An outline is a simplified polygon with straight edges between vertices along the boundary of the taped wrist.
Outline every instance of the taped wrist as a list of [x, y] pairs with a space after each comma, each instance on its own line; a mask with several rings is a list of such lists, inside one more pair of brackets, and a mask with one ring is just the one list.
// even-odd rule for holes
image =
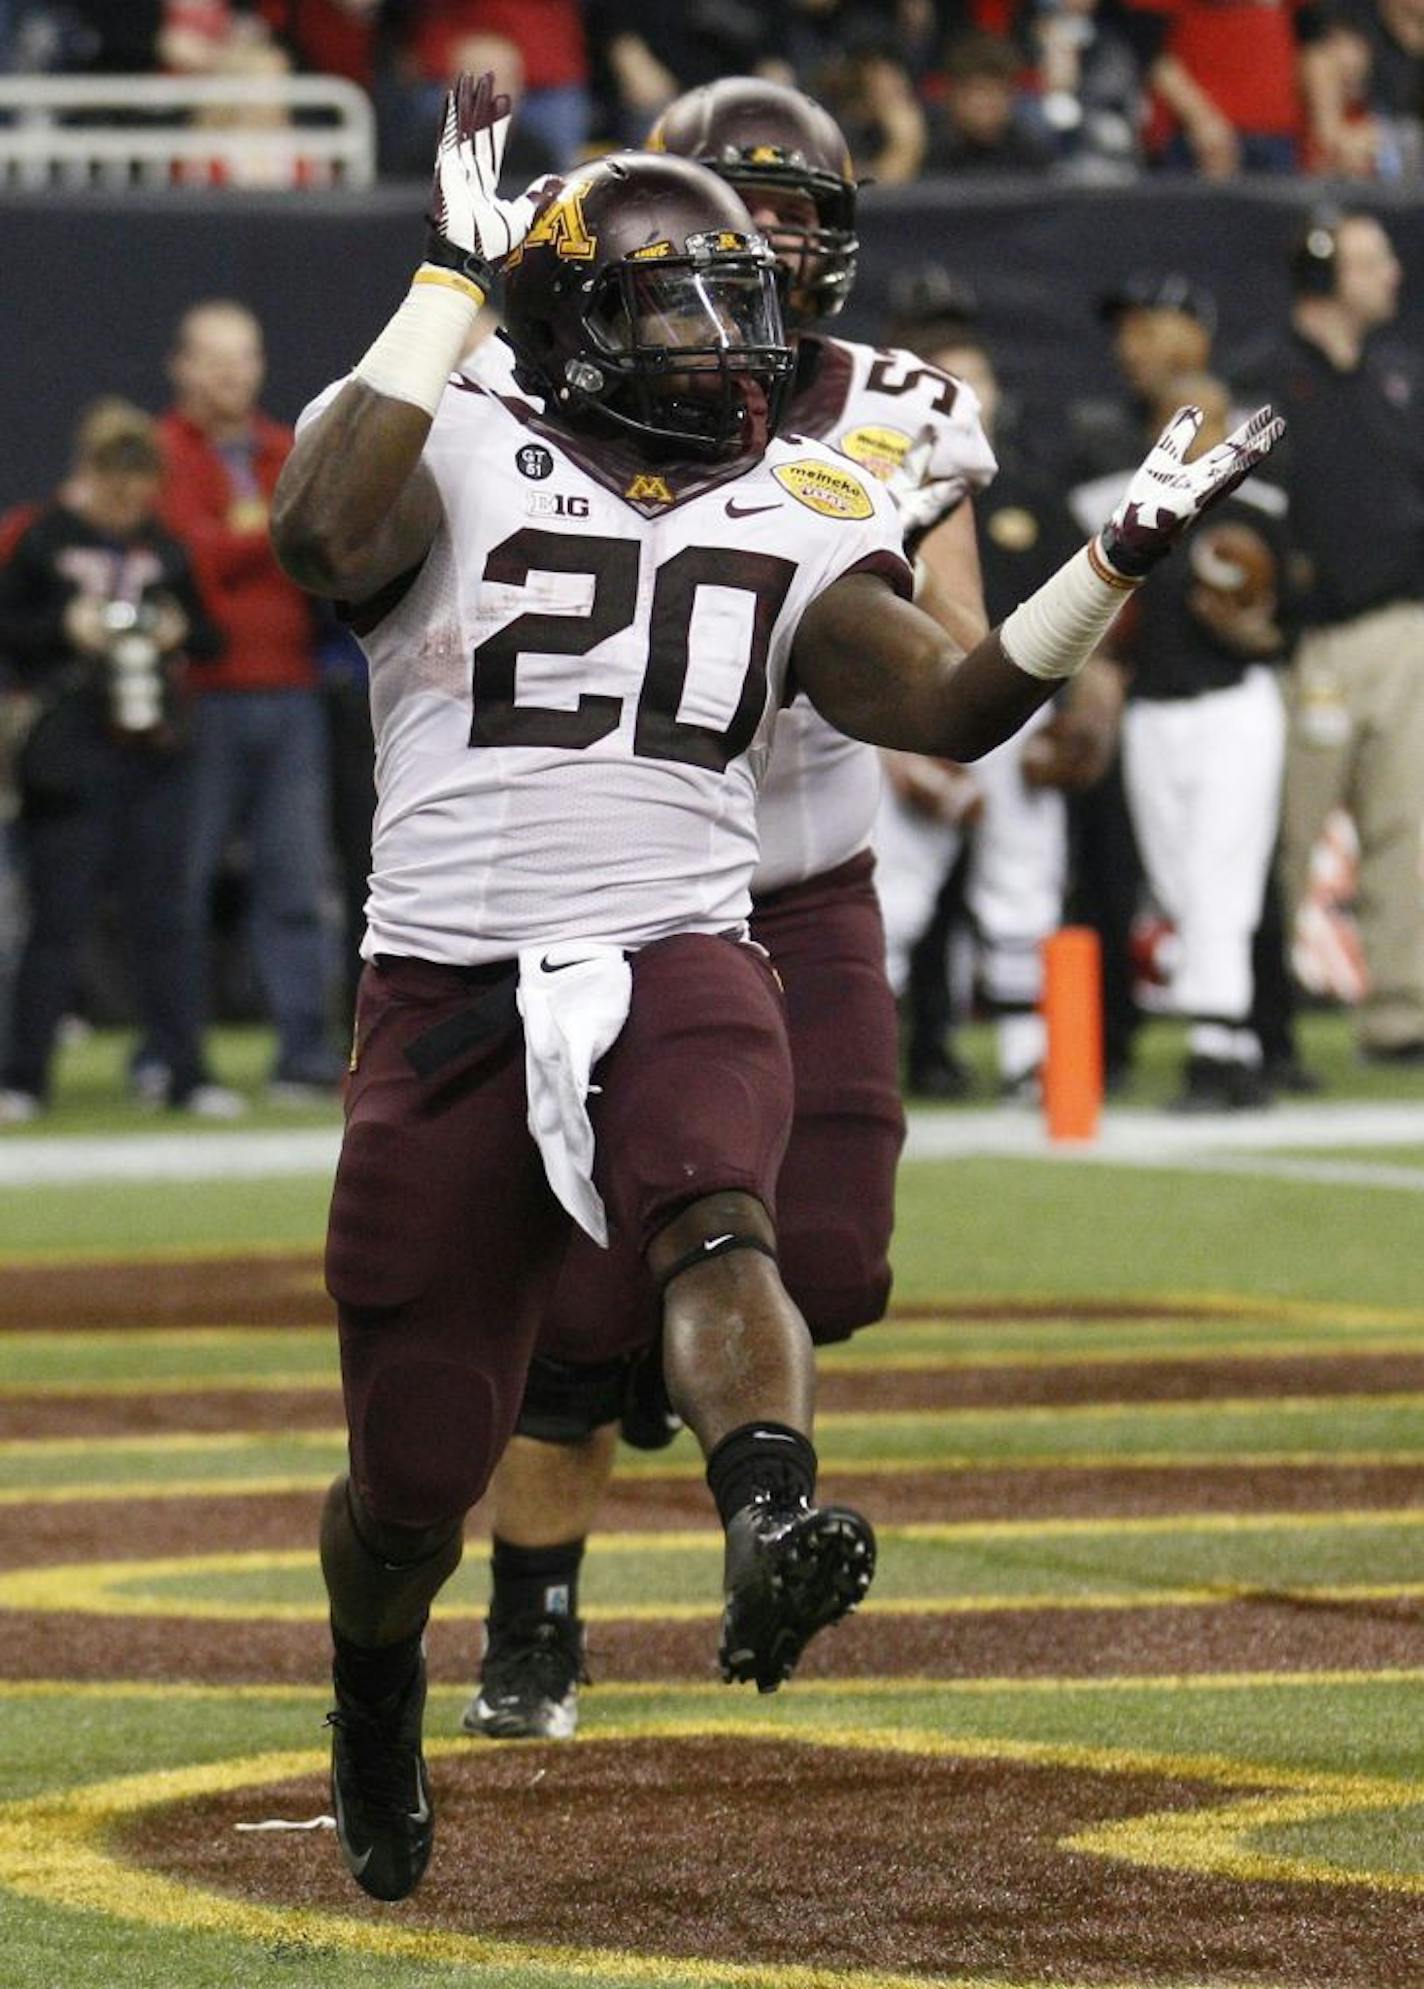
[[478, 287], [452, 271], [426, 263], [418, 269], [403, 303], [354, 369], [355, 376], [378, 393], [417, 406], [433, 418], [447, 382], [462, 357], [484, 297]]
[[1076, 675], [1091, 655], [1125, 601], [1140, 582], [1115, 572], [1106, 562], [1096, 540], [1079, 551], [1004, 621], [999, 630], [1001, 645], [1013, 664], [1040, 680], [1065, 679]]

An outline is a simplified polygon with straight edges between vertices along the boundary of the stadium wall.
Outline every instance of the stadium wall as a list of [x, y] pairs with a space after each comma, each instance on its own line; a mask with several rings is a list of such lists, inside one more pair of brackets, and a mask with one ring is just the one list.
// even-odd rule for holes
[[[166, 399], [163, 360], [174, 320], [195, 299], [222, 294], [247, 301], [265, 322], [270, 352], [269, 405], [290, 419], [314, 391], [354, 362], [398, 300], [420, 248], [420, 194], [404, 184], [358, 195], [205, 193], [11, 195], [0, 199], [0, 260], [5, 270], [0, 507], [45, 493], [61, 474], [74, 414], [94, 394], [119, 391], [153, 407]], [[1260, 180], [1222, 190], [1183, 181], [1096, 188], [1012, 182], [870, 191], [863, 200], [863, 277], [840, 327], [852, 336], [874, 339], [881, 333], [888, 287], [898, 270], [934, 259], [973, 286], [981, 299], [983, 328], [1008, 388], [1051, 418], [1063, 399], [1109, 391], [1114, 379], [1094, 300], [1126, 272], [1139, 267], [1185, 269], [1217, 291], [1221, 315], [1220, 353], [1225, 366], [1281, 322], [1288, 304], [1284, 254], [1319, 186]], [[1399, 333], [1420, 347], [1424, 325], [1424, 207], [1371, 188], [1368, 198], [1392, 233], [1407, 270]]]

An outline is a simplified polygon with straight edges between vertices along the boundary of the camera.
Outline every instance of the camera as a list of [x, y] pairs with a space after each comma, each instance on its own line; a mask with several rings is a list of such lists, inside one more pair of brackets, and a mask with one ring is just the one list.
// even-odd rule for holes
[[108, 640], [105, 656], [110, 724], [122, 735], [152, 732], [163, 721], [166, 680], [160, 648], [155, 636], [159, 613], [150, 603], [106, 602], [102, 612]]

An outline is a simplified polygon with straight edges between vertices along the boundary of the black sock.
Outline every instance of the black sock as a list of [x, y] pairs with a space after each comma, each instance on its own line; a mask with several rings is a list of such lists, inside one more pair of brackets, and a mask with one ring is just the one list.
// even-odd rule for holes
[[492, 1542], [490, 1617], [505, 1623], [522, 1616], [556, 1616], [578, 1617], [578, 1575], [586, 1544], [583, 1538], [537, 1548], [518, 1547], [495, 1536]]
[[706, 1476], [724, 1526], [734, 1513], [761, 1493], [780, 1499], [804, 1497], [809, 1502], [814, 1495], [817, 1471], [816, 1450], [805, 1436], [787, 1426], [769, 1421], [749, 1423], [731, 1431], [716, 1445], [707, 1462]]
[[387, 1699], [404, 1690], [414, 1674], [419, 1660], [424, 1627], [394, 1643], [377, 1647], [360, 1645], [345, 1637], [333, 1624], [334, 1674], [341, 1688], [359, 1700], [373, 1702]]

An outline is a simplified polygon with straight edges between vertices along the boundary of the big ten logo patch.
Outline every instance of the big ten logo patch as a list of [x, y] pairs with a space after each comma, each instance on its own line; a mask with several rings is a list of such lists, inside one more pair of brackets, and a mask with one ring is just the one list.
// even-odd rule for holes
[[877, 425], [865, 425], [851, 430], [839, 439], [836, 445], [841, 452], [865, 468], [881, 482], [889, 481], [903, 465], [911, 445], [911, 435], [896, 428]]
[[549, 449], [539, 444], [525, 444], [518, 448], [515, 455], [515, 463], [520, 474], [527, 479], [537, 481], [545, 480], [553, 473], [554, 459]]
[[591, 261], [596, 252], [596, 239], [587, 227], [582, 206], [582, 187], [570, 186], [537, 215], [523, 242], [507, 259], [506, 267], [516, 265], [528, 251], [542, 247], [550, 248], [563, 260]]
[[873, 515], [874, 504], [863, 483], [852, 473], [811, 459], [775, 467], [773, 474], [777, 482], [799, 502], [819, 515], [845, 521], [865, 520]]
[[591, 508], [590, 499], [584, 495], [545, 491], [529, 492], [526, 506], [527, 514], [534, 517], [551, 517], [565, 519], [588, 519]]

